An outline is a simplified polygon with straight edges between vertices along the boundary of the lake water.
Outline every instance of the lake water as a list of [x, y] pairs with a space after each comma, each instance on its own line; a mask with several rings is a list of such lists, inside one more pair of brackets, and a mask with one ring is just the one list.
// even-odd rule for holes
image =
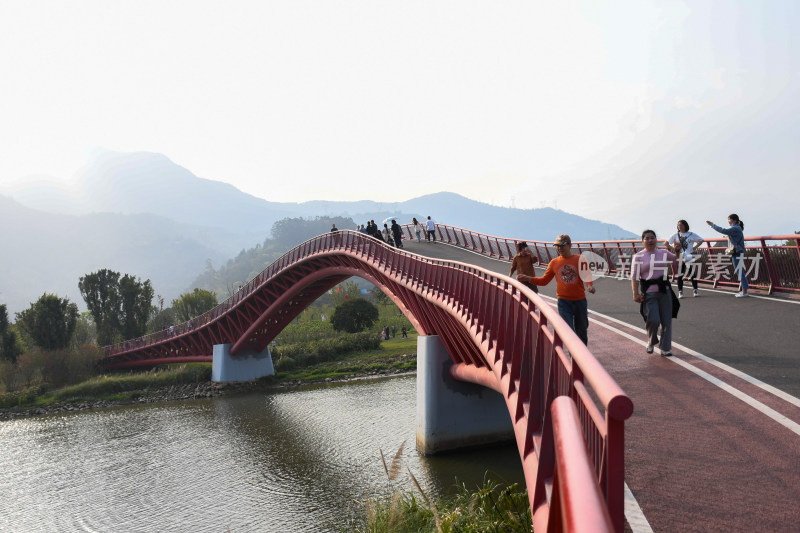
[[[85, 531], [90, 532], [164, 531], [175, 532], [296, 532], [349, 530], [353, 519], [361, 514], [364, 497], [385, 495], [395, 488], [413, 490], [406, 465], [427, 492], [436, 497], [452, 491], [456, 477], [471, 487], [481, 483], [487, 470], [494, 479], [525, 484], [515, 445], [430, 457], [418, 456], [415, 447], [415, 375], [392, 378], [322, 385], [270, 393], [80, 412], [0, 422], [0, 531], [39, 532]], [[381, 449], [389, 462], [405, 441], [403, 475], [389, 483], [380, 456]]]

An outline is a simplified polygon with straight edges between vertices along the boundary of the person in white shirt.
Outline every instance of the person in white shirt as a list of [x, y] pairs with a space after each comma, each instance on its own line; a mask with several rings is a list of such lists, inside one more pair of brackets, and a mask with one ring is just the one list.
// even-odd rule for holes
[[684, 277], [688, 274], [690, 280], [692, 284], [694, 297], [699, 296], [698, 288], [697, 273], [698, 265], [694, 262], [699, 258], [699, 254], [694, 250], [704, 242], [703, 238], [693, 232], [689, 231], [689, 223], [682, 219], [677, 222], [677, 233], [673, 234], [665, 243], [665, 247], [679, 257], [676, 274], [678, 287], [678, 298], [683, 298], [683, 293]]
[[433, 240], [434, 243], [436, 240], [435, 228], [436, 229], [435, 223], [429, 215], [426, 222], [427, 230], [427, 234], [426, 236], [428, 241]]

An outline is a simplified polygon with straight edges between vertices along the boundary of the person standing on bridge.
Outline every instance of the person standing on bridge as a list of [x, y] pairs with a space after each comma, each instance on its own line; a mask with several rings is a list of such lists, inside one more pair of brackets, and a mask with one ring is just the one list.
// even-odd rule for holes
[[393, 236], [394, 243], [397, 248], [403, 248], [402, 241], [402, 230], [399, 224], [393, 219], [391, 222], [391, 229]]
[[[526, 242], [525, 241], [517, 243], [518, 254], [513, 259], [511, 264], [509, 276], [513, 276], [515, 271], [521, 274], [531, 277], [537, 276], [534, 269], [534, 265], [536, 261]], [[522, 281], [522, 283], [533, 290], [534, 292], [538, 293], [538, 287], [530, 282]]]
[[428, 241], [436, 242], [435, 228], [436, 230], [435, 222], [430, 218], [432, 217], [428, 215], [426, 223], [427, 230], [426, 237]]
[[693, 232], [689, 231], [689, 223], [682, 219], [677, 222], [677, 228], [678, 232], [672, 235], [665, 243], [665, 247], [679, 257], [676, 273], [678, 282], [678, 298], [683, 298], [683, 290], [684, 278], [687, 274], [692, 284], [694, 297], [699, 297], [697, 275], [697, 265], [695, 262], [694, 249], [704, 242], [703, 238]]
[[382, 237], [384, 241], [388, 244], [393, 246], [394, 244], [392, 237], [391, 231], [390, 231], [387, 223], [384, 223], [384, 228], [381, 232]]
[[718, 232], [727, 236], [729, 245], [727, 253], [732, 256], [733, 268], [740, 280], [740, 290], [735, 296], [738, 298], [748, 296], [749, 285], [746, 276], [744, 265], [744, 260], [746, 252], [745, 242], [743, 232], [744, 225], [737, 214], [730, 214], [728, 217], [729, 228], [723, 228], [710, 221], [706, 221], [708, 225]]
[[421, 234], [424, 230], [422, 224], [414, 217], [412, 222], [413, 224], [413, 228], [417, 238], [418, 243], [421, 242]]
[[[671, 349], [671, 321], [677, 311], [677, 297], [673, 300], [674, 294], [668, 279], [668, 272], [676, 263], [677, 256], [666, 249], [657, 249], [658, 241], [654, 231], [647, 229], [642, 234], [642, 241], [644, 249], [634, 255], [631, 265], [631, 283], [634, 301], [640, 304], [640, 311], [645, 320], [648, 338], [647, 353], [653, 353], [655, 345], [659, 345], [662, 356], [672, 356]], [[661, 335], [659, 340], [659, 326]]]
[[518, 273], [517, 279], [523, 282], [527, 281], [537, 286], [546, 286], [555, 276], [557, 283], [556, 294], [559, 314], [567, 323], [584, 343], [588, 345], [588, 304], [585, 293], [586, 289], [592, 294], [596, 293], [592, 282], [587, 282], [585, 289], [580, 274], [580, 255], [571, 253], [571, 239], [569, 235], [563, 234], [557, 237], [554, 243], [559, 256], [551, 260], [543, 276], [537, 277]]

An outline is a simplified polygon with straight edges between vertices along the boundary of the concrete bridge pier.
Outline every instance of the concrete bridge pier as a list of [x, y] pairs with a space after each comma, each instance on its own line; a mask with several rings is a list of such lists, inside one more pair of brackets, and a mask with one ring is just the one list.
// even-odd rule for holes
[[515, 437], [510, 417], [504, 398], [495, 391], [476, 384], [457, 381], [451, 377], [449, 370], [453, 363], [439, 337], [433, 336], [418, 336], [417, 357], [416, 409], [416, 439], [417, 449], [426, 456], [440, 452], [512, 441]]
[[212, 372], [212, 381], [221, 382], [248, 381], [275, 374], [271, 353], [268, 345], [261, 353], [251, 349], [246, 349], [234, 356], [230, 354], [231, 344], [221, 344], [213, 346]]

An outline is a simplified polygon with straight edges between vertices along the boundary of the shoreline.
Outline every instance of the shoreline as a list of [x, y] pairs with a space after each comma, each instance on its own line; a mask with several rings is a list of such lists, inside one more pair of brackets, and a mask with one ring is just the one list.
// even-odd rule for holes
[[0, 422], [32, 417], [135, 405], [197, 399], [203, 399], [276, 390], [297, 388], [306, 385], [311, 385], [365, 380], [416, 374], [416, 370], [382, 370], [350, 375], [339, 378], [301, 379], [291, 378], [279, 381], [262, 379], [243, 382], [220, 383], [209, 381], [151, 389], [145, 389], [131, 392], [138, 395], [132, 398], [122, 399], [105, 399], [65, 401], [59, 401], [45, 406], [37, 405], [18, 406], [9, 408], [0, 408]]

